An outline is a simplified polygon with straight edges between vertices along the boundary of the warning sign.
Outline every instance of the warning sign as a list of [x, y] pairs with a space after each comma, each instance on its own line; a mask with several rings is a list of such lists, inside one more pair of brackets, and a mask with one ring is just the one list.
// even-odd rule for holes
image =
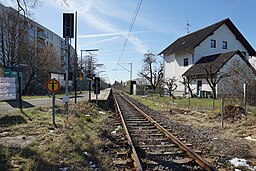
[[52, 79], [48, 80], [46, 84], [46, 88], [48, 92], [55, 93], [59, 91], [60, 87], [60, 83], [55, 79]]

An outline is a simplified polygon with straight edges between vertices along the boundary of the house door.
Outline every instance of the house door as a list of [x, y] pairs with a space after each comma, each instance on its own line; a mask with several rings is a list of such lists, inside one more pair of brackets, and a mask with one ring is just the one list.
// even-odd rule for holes
[[198, 97], [201, 97], [202, 95], [202, 91], [201, 93], [202, 89], [202, 82], [203, 81], [199, 80], [197, 82], [197, 93]]

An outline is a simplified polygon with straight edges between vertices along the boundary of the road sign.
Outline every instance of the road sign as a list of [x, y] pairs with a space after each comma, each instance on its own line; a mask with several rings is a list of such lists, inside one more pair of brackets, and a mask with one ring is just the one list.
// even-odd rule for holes
[[47, 81], [46, 86], [47, 91], [53, 93], [58, 92], [60, 88], [60, 83], [55, 79], [51, 79]]
[[83, 75], [84, 74], [80, 73], [79, 78], [82, 82], [83, 79]]

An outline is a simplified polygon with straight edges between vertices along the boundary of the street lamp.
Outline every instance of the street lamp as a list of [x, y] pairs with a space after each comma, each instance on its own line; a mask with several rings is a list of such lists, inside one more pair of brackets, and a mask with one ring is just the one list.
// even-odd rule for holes
[[92, 64], [92, 53], [90, 52], [95, 51], [100, 51], [97, 49], [86, 49], [88, 50], [83, 50], [89, 53], [90, 54], [89, 67], [89, 76], [88, 74], [89, 80], [88, 78], [89, 82], [89, 101], [91, 101], [91, 78]]
[[[80, 78], [81, 78], [83, 73], [82, 70], [82, 55], [83, 51], [87, 51], [85, 50], [81, 50], [81, 57], [80, 70]], [[82, 86], [82, 81], [80, 80], [81, 81], [80, 84], [80, 93], [83, 93], [81, 92]]]

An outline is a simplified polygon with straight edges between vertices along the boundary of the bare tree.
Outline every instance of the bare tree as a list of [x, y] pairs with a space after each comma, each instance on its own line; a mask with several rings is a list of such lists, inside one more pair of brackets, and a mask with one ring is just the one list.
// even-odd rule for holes
[[102, 67], [103, 64], [97, 64], [97, 60], [95, 56], [95, 54], [89, 54], [91, 55], [87, 55], [87, 57], [82, 63], [83, 67], [84, 66], [83, 70], [84, 69], [86, 77], [90, 78], [94, 76], [95, 74], [96, 76], [96, 70], [101, 67]]
[[[41, 0], [12, 0], [14, 4], [16, 4], [18, 8], [18, 12], [24, 16], [28, 16], [30, 13], [30, 9], [35, 7], [41, 4], [42, 3], [44, 2]], [[70, 0], [62, 0], [65, 5], [69, 6], [68, 1]]]
[[29, 8], [33, 8], [40, 3], [40, 0], [16, 0], [16, 1], [18, 8], [18, 12], [24, 15], [25, 16], [28, 14]]
[[216, 88], [218, 87], [216, 87], [220, 80], [226, 77], [229, 77], [231, 73], [227, 72], [222, 72], [218, 70], [215, 69], [217, 68], [213, 65], [209, 65], [206, 69], [205, 67], [206, 76], [206, 80], [212, 90], [213, 95], [213, 99], [216, 99], [217, 97], [217, 93]]
[[[250, 87], [250, 85], [251, 85], [255, 86], [256, 72], [252, 65], [250, 65], [248, 61], [245, 59], [246, 60], [234, 61], [232, 62], [230, 66], [229, 64], [227, 71], [230, 75], [231, 76], [226, 79], [221, 80], [220, 85], [220, 93], [230, 97], [235, 97], [231, 99], [238, 100], [240, 101], [240, 103], [243, 101], [244, 97], [244, 89], [243, 85], [245, 84]], [[252, 90], [251, 94], [253, 92]]]
[[27, 43], [29, 42], [24, 42], [20, 47], [20, 54], [22, 58], [22, 63], [24, 67], [24, 91], [26, 94], [32, 82], [37, 82], [41, 84], [44, 83], [47, 79], [50, 72], [57, 72], [60, 68], [57, 55], [56, 55], [55, 51], [52, 46], [48, 45], [43, 48], [38, 47], [38, 42], [33, 42]]
[[188, 77], [188, 78], [184, 76], [183, 77], [183, 81], [180, 81], [180, 83], [181, 83], [187, 88], [190, 95], [190, 97], [194, 98], [192, 97], [194, 97], [193, 90], [190, 85], [193, 80], [192, 78]]
[[173, 98], [174, 99], [175, 99], [174, 92], [173, 94], [174, 90], [178, 89], [177, 88], [177, 84], [175, 82], [178, 80], [174, 78], [169, 78], [165, 80], [165, 84], [166, 86], [165, 91], [166, 89], [169, 94], [169, 96]]
[[155, 89], [162, 83], [163, 79], [163, 65], [161, 62], [158, 67], [157, 64], [157, 62], [154, 54], [149, 52], [145, 54], [144, 55], [144, 61], [143, 59], [144, 64], [142, 69], [143, 70], [138, 73], [139, 76], [144, 78], [149, 81], [151, 85], [153, 90], [157, 90]]
[[0, 58], [0, 66], [1, 68], [8, 67], [16, 66], [18, 65], [20, 61], [18, 53], [18, 49], [20, 40], [23, 36], [20, 31], [20, 22], [22, 22], [22, 20], [14, 9], [5, 7], [4, 7], [0, 9]]

